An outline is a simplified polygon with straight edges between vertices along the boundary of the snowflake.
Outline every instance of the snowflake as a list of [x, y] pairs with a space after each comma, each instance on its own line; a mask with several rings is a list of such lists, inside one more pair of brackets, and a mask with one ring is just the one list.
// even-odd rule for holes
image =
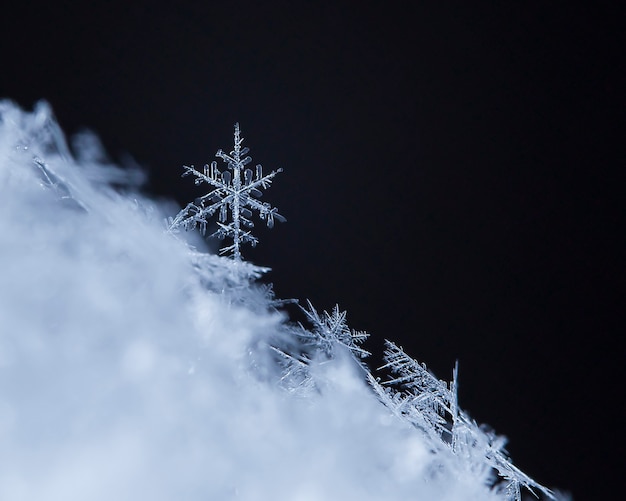
[[339, 345], [345, 347], [355, 356], [357, 360], [369, 356], [370, 353], [358, 346], [366, 340], [369, 334], [363, 331], [351, 330], [348, 326], [346, 320], [346, 311], [340, 311], [338, 304], [334, 306], [331, 314], [325, 310], [321, 316], [308, 300], [308, 309], [301, 308], [313, 326], [313, 330], [310, 331], [303, 328], [300, 337], [304, 338], [306, 342], [321, 350], [328, 358], [333, 358], [333, 354], [336, 346]]
[[257, 165], [255, 173], [250, 169], [243, 168], [253, 160], [247, 155], [249, 148], [241, 146], [243, 139], [240, 134], [239, 124], [236, 122], [234, 132], [234, 149], [228, 155], [219, 149], [215, 156], [226, 162], [229, 170], [223, 172], [218, 169], [216, 160], [205, 166], [202, 172], [191, 166], [185, 166], [183, 176], [192, 175], [196, 177], [195, 184], [207, 183], [212, 186], [213, 190], [189, 204], [174, 218], [168, 221], [169, 231], [175, 231], [182, 227], [187, 230], [198, 227], [204, 236], [208, 220], [218, 211], [218, 229], [209, 236], [233, 239], [233, 244], [219, 250], [221, 254], [229, 254], [237, 261], [241, 261], [241, 244], [248, 243], [255, 247], [259, 240], [249, 230], [254, 224], [251, 219], [253, 210], [257, 211], [261, 220], [266, 220], [267, 227], [272, 228], [275, 220], [283, 222], [286, 220], [276, 209], [266, 202], [261, 202], [256, 199], [262, 195], [260, 188], [268, 188], [274, 176], [283, 170], [279, 169], [263, 176], [261, 165]]

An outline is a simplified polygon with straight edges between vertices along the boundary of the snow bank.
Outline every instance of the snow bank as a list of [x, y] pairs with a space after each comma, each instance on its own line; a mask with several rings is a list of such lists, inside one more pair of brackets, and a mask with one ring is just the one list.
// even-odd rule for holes
[[9, 501], [214, 500], [484, 500], [505, 498], [490, 491], [482, 478], [454, 474], [445, 467], [446, 457], [434, 459], [421, 432], [392, 416], [378, 400], [354, 365], [340, 356], [323, 366], [324, 388], [304, 398], [295, 397], [274, 382], [272, 363], [261, 348], [271, 338], [284, 335], [288, 320], [269, 305], [266, 295], [252, 287], [241, 291], [242, 300], [220, 291], [230, 288], [228, 264], [222, 258], [190, 252], [189, 248], [164, 230], [165, 209], [137, 192], [138, 173], [109, 165], [93, 136], [81, 136], [71, 152], [46, 103], [39, 103], [32, 112], [24, 112], [9, 101], [0, 102], [0, 499]]

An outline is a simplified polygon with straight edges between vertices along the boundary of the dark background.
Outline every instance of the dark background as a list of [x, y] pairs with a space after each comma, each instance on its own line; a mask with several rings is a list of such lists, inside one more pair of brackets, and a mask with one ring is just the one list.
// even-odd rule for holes
[[113, 159], [121, 162], [128, 153], [150, 174], [145, 192], [183, 204], [203, 193], [187, 178], [181, 179], [182, 165], [210, 163], [218, 147], [231, 151], [233, 123], [239, 120], [253, 159], [267, 170], [285, 168], [264, 196], [289, 219], [270, 232], [259, 228], [260, 246], [243, 252], [250, 261], [273, 268], [269, 276], [279, 297], [309, 299], [320, 309], [346, 308], [351, 327], [372, 333], [367, 347], [378, 354], [370, 365], [378, 367], [383, 338], [394, 340], [444, 379], [449, 379], [455, 359], [460, 364], [460, 403], [472, 416], [511, 438], [508, 449], [516, 465], [543, 484], [571, 491], [575, 499], [617, 499], [615, 453], [622, 454], [624, 415], [622, 325], [623, 290], [623, 213], [624, 67], [621, 13], [600, 3], [534, 2], [470, 5], [466, 2], [186, 2], [164, 9], [154, 2], [136, 1], [75, 6], [25, 2], [2, 13], [0, 94], [29, 109], [40, 97], [49, 101], [67, 134], [89, 127], [99, 135]]

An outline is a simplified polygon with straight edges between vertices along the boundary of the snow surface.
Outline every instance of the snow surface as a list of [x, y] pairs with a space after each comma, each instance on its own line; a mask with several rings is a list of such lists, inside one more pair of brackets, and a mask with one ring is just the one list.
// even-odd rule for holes
[[146, 198], [136, 191], [137, 172], [109, 166], [94, 137], [82, 135], [70, 151], [46, 104], [40, 102], [32, 112], [25, 112], [7, 100], [0, 103], [0, 499], [10, 501], [240, 500], [502, 500], [504, 496], [491, 491], [481, 476], [462, 475], [429, 453], [423, 433], [394, 416], [379, 402], [356, 365], [347, 357], [337, 357], [322, 367], [323, 388], [302, 399], [275, 385], [270, 362], [258, 347], [285, 330], [286, 315], [269, 306], [267, 296], [253, 287], [240, 291], [241, 299], [222, 292], [231, 286], [226, 259], [204, 254], [207, 265], [198, 272], [198, 259], [184, 243], [165, 231], [163, 220], [173, 209]]

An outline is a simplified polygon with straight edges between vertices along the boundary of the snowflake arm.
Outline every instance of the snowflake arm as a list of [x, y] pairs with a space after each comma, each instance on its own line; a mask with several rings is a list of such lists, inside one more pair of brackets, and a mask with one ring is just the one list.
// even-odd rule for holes
[[291, 393], [300, 393], [305, 394], [315, 388], [315, 384], [309, 368], [310, 360], [303, 356], [294, 356], [281, 349], [271, 346], [269, 348], [279, 356], [278, 361], [279, 365], [282, 369], [282, 373], [280, 379], [279, 384]]

